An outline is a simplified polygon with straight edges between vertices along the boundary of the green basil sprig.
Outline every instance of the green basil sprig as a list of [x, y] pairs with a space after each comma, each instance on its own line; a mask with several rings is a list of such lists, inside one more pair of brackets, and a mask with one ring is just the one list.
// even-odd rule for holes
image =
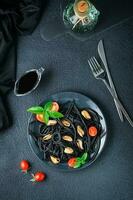
[[43, 107], [41, 106], [35, 106], [28, 109], [27, 110], [27, 111], [32, 113], [35, 114], [43, 114], [43, 118], [45, 123], [48, 124], [49, 118], [56, 119], [58, 119], [64, 117], [64, 115], [62, 113], [54, 111], [51, 111], [52, 106], [52, 102], [50, 101], [46, 103]]
[[81, 157], [77, 157], [76, 160], [76, 164], [75, 162], [74, 168], [78, 168], [82, 166], [80, 165], [84, 165], [87, 161], [88, 157], [88, 153], [86, 151]]

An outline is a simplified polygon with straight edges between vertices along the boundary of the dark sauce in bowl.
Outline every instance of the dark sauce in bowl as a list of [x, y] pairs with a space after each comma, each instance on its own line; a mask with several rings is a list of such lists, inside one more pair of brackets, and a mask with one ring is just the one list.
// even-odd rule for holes
[[38, 75], [36, 71], [32, 71], [30, 72], [29, 72], [23, 76], [22, 76], [18, 82], [16, 87], [17, 93], [22, 94], [26, 93], [30, 91], [34, 88], [37, 83], [38, 79]]

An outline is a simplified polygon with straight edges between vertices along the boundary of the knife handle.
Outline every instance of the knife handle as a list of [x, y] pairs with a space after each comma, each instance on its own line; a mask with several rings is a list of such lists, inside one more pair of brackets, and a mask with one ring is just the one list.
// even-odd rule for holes
[[[109, 70], [108, 67], [107, 61], [105, 55], [106, 57], [105, 52], [103, 44], [103, 42], [101, 39], [98, 44], [98, 52], [101, 59], [105, 67], [105, 68], [109, 82], [110, 86], [114, 92], [115, 95], [118, 99], [118, 97], [114, 84]], [[122, 122], [123, 122], [123, 116], [121, 111], [119, 105], [118, 105], [116, 100], [114, 100], [115, 102], [115, 106], [116, 104], [117, 111]]]
[[111, 87], [110, 87], [105, 79], [102, 79], [110, 93], [115, 100], [119, 106], [119, 107], [127, 120], [132, 127], [133, 127], [133, 122], [130, 117], [129, 115], [120, 101], [115, 95], [114, 92]]

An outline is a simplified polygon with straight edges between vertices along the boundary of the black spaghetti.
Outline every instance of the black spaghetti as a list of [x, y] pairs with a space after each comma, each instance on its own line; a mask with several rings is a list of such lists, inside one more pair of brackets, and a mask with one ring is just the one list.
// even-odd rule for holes
[[[40, 151], [43, 152], [45, 161], [55, 164], [69, 163], [69, 167], [73, 167], [75, 166], [79, 167], [86, 162], [81, 159], [86, 152], [87, 157], [83, 159], [88, 161], [87, 162], [93, 161], [97, 155], [100, 147], [100, 136], [102, 131], [102, 127], [100, 121], [100, 116], [93, 110], [89, 108], [78, 108], [74, 101], [71, 102], [67, 102], [63, 104], [60, 104], [60, 112], [65, 116], [62, 118], [50, 121], [54, 124], [47, 125], [38, 121], [34, 118], [30, 123], [29, 128], [29, 132], [36, 144]], [[76, 164], [72, 164], [72, 160], [74, 163], [77, 157]], [[68, 162], [71, 161], [71, 165], [70, 162]]]

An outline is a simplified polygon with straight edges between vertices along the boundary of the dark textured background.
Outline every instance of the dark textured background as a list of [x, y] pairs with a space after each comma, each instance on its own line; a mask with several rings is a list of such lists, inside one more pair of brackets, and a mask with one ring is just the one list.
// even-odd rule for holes
[[[18, 47], [17, 77], [27, 70], [33, 67], [46, 66], [46, 71], [38, 89], [28, 96], [18, 98], [11, 93], [8, 99], [11, 113], [13, 117], [13, 123], [12, 127], [5, 131], [1, 132], [0, 137], [0, 200], [61, 200], [81, 200], [85, 199], [92, 200], [133, 200], [133, 130], [126, 121], [123, 125], [119, 119], [117, 112], [111, 97], [103, 83], [95, 80], [91, 73], [87, 63], [87, 58], [96, 54], [97, 43], [100, 39], [104, 39], [108, 60], [111, 72], [120, 97], [133, 119], [133, 18], [114, 27], [107, 31], [94, 36], [89, 39], [85, 42], [81, 42], [68, 35], [63, 36], [50, 42], [43, 41], [40, 37], [39, 29], [41, 24], [31, 36], [27, 36], [20, 39]], [[68, 173], [52, 170], [47, 167], [34, 155], [29, 146], [27, 139], [27, 126], [29, 115], [25, 110], [32, 105], [40, 103], [43, 99], [49, 95], [61, 91], [75, 91], [80, 92], [92, 98], [102, 109], [107, 119], [109, 138], [103, 153], [91, 167], [78, 172]], [[19, 163], [22, 159], [26, 159], [30, 161], [32, 166], [32, 172], [39, 170], [47, 172], [47, 180], [43, 183], [32, 185], [29, 175], [23, 175], [19, 169]]]

